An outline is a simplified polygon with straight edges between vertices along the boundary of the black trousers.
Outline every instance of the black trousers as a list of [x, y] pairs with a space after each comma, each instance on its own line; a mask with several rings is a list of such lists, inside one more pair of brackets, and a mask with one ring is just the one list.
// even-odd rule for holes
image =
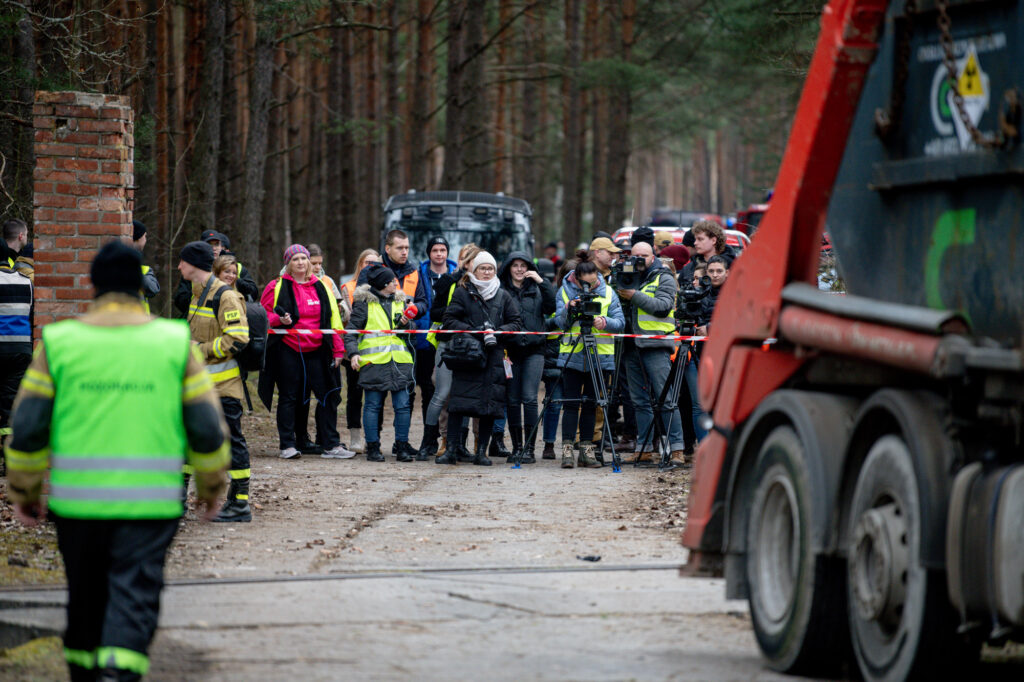
[[577, 430], [577, 417], [579, 414], [579, 440], [581, 444], [593, 442], [596, 419], [596, 388], [591, 380], [589, 372], [584, 372], [568, 368], [563, 371], [563, 400], [574, 400], [574, 402], [563, 402], [562, 407], [563, 412], [562, 421], [562, 444], [573, 443]]
[[0, 429], [8, 426], [13, 402], [23, 376], [31, 361], [31, 353], [17, 353], [13, 354], [0, 354]]
[[347, 387], [346, 400], [346, 421], [348, 429], [362, 429], [361, 422], [363, 392], [358, 383], [358, 379], [359, 375], [357, 371], [352, 369], [349, 363], [345, 363]]
[[410, 387], [410, 412], [414, 411], [415, 400], [415, 386], [420, 388], [422, 398], [421, 413], [425, 424], [426, 422], [426, 415], [429, 404], [435, 391], [433, 380], [433, 374], [435, 367], [436, 349], [430, 345], [427, 349], [415, 349], [415, 363], [414, 367], [415, 385]]
[[[51, 514], [56, 526], [58, 544], [65, 566], [68, 585], [67, 626], [63, 642], [71, 660], [76, 653], [84, 659], [95, 653], [109, 654], [108, 647], [134, 652], [140, 656], [121, 657], [121, 669], [143, 674], [144, 670], [136, 669], [141, 661], [148, 664], [147, 652], [157, 627], [166, 553], [178, 527], [179, 519], [131, 521], [64, 519]], [[87, 667], [73, 664], [69, 661], [72, 679], [88, 679], [92, 672]], [[116, 668], [108, 654], [95, 662], [98, 668]]]
[[230, 467], [231, 471], [246, 470], [250, 469], [250, 456], [244, 436], [241, 429], [241, 419], [243, 410], [241, 401], [235, 398], [221, 396], [220, 400], [225, 419], [229, 428], [231, 455]]
[[[448, 419], [447, 442], [451, 444], [457, 444], [461, 442], [461, 437], [464, 419], [471, 419], [473, 415], [466, 413], [450, 412]], [[476, 437], [478, 446], [482, 446], [485, 450], [492, 435], [493, 426], [496, 418], [492, 416], [479, 418], [479, 432]]]
[[296, 426], [296, 406], [312, 390], [318, 401], [324, 405], [324, 410], [317, 409], [315, 413], [316, 426], [318, 434], [322, 434], [322, 447], [327, 450], [335, 447], [341, 442], [337, 429], [337, 391], [332, 391], [326, 374], [322, 371], [318, 352], [300, 353], [283, 344], [280, 348], [278, 375], [278, 391], [277, 426], [281, 450], [297, 446], [295, 438]]

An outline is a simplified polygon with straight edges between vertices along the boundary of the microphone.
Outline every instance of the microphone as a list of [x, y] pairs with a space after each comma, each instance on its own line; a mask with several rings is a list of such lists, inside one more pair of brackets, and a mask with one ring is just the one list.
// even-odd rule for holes
[[413, 303], [408, 304], [403, 311], [404, 316], [411, 321], [417, 316], [418, 312], [418, 307]]

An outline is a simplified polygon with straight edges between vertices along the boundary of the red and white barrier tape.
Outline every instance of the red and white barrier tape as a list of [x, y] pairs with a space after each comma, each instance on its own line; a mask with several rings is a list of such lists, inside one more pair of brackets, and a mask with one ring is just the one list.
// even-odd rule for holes
[[[335, 330], [331, 329], [319, 330], [297, 329], [270, 329], [269, 334], [288, 335], [343, 334], [353, 333], [364, 334], [425, 334], [429, 333], [442, 334], [485, 334], [489, 332], [481, 330], [398, 330], [394, 329], [384, 330]], [[631, 334], [600, 332], [594, 331], [594, 337], [629, 338], [662, 339], [692, 341], [705, 341], [707, 336], [686, 336], [671, 334], [648, 335], [644, 334]], [[538, 331], [492, 331], [493, 335], [540, 335], [547, 336], [556, 332]], [[564, 332], [558, 332], [560, 336]]]

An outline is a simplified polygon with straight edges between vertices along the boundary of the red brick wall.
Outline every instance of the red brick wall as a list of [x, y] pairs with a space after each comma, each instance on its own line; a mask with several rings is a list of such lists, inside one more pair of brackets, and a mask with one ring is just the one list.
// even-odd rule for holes
[[133, 164], [133, 113], [127, 97], [83, 92], [39, 92], [35, 96], [34, 115], [36, 167], [34, 173], [34, 205], [35, 311], [36, 335], [44, 324], [83, 313], [92, 297], [92, 285], [88, 274], [91, 261], [101, 245], [114, 238], [132, 237]]

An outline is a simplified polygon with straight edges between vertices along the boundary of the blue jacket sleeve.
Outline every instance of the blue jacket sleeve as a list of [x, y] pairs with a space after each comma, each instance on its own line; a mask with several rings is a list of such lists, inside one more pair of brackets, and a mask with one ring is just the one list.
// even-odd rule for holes
[[567, 315], [566, 304], [563, 295], [564, 287], [559, 287], [555, 297], [556, 308], [555, 313], [555, 324], [558, 329], [565, 330], [567, 326], [566, 323]]
[[622, 309], [618, 296], [613, 294], [606, 319], [607, 323], [605, 332], [618, 333], [622, 332], [625, 326], [625, 321]]

